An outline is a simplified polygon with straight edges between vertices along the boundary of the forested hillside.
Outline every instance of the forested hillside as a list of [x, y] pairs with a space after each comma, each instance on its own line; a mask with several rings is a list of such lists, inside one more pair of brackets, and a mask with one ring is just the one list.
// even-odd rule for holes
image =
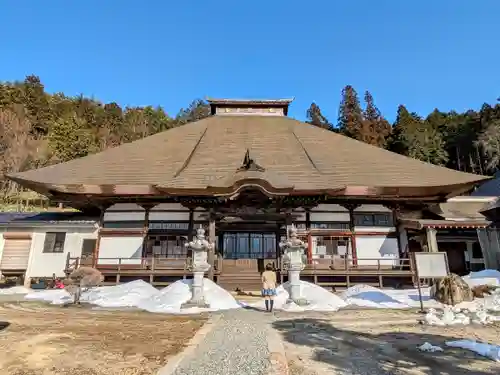
[[[122, 108], [116, 103], [102, 103], [95, 99], [81, 96], [69, 97], [62, 93], [48, 94], [38, 76], [27, 76], [23, 82], [0, 82], [0, 169], [2, 174], [26, 170], [69, 160], [145, 137], [161, 131], [209, 116], [209, 106], [202, 100], [196, 100], [173, 116], [169, 116], [161, 107], [130, 107]], [[311, 124], [342, 133], [353, 138], [415, 158], [463, 171], [485, 174], [492, 174], [499, 164], [500, 152], [500, 105], [484, 104], [480, 110], [470, 110], [464, 113], [434, 111], [426, 116], [422, 116], [401, 105], [397, 110], [397, 120], [391, 125], [378, 110], [371, 93], [365, 92], [362, 106], [354, 87], [347, 86], [343, 89], [338, 118], [334, 123], [323, 115], [318, 104], [314, 102], [307, 111], [308, 120]], [[0, 199], [4, 204], [18, 201], [21, 194], [17, 185], [3, 178], [0, 182]]]

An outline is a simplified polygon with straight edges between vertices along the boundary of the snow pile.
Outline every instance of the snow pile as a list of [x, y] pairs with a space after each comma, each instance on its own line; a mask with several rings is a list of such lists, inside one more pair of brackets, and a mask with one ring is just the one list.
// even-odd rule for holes
[[472, 272], [468, 275], [463, 277], [464, 281], [472, 287], [480, 285], [485, 285], [500, 286], [500, 271], [491, 269], [487, 269], [485, 270], [476, 272]]
[[127, 307], [137, 307], [141, 300], [158, 294], [158, 290], [150, 284], [142, 280], [135, 280], [135, 281], [108, 287], [102, 287], [94, 288], [86, 292], [82, 293], [81, 300], [83, 302], [87, 302], [104, 308]]
[[430, 309], [425, 318], [426, 323], [430, 325], [435, 325], [442, 326], [460, 324], [467, 325], [471, 323], [486, 325], [500, 320], [500, 316], [494, 313], [500, 311], [500, 294], [498, 291], [490, 296], [486, 296], [483, 300], [477, 299], [472, 302], [465, 302], [452, 307], [450, 306], [445, 306], [442, 312], [439, 312], [434, 309]]
[[[283, 310], [292, 312], [311, 311], [336, 311], [343, 307], [347, 306], [347, 304], [343, 299], [328, 291], [320, 286], [304, 281], [300, 281], [301, 289], [301, 297], [305, 299], [308, 303], [306, 306], [299, 306], [292, 302], [288, 303], [289, 298], [290, 286], [289, 282], [284, 283], [277, 288], [277, 296], [275, 297], [274, 308], [279, 310]], [[265, 304], [264, 299], [251, 306], [262, 309], [265, 309]]]
[[190, 308], [181, 310], [181, 305], [188, 301], [191, 297], [191, 290], [192, 280], [179, 280], [163, 289], [154, 295], [141, 300], [137, 305], [138, 308], [151, 312], [160, 313], [193, 313], [205, 311], [213, 311], [233, 309], [242, 307], [231, 294], [219, 286], [209, 279], [204, 279], [204, 288], [205, 300], [209, 307], [204, 309], [196, 308]]
[[441, 347], [432, 345], [428, 342], [426, 342], [417, 348], [420, 349], [418, 350], [425, 352], [442, 352], [443, 350]]
[[8, 295], [23, 294], [27, 294], [31, 292], [31, 289], [27, 288], [23, 286], [14, 286], [12, 287], [0, 289], [0, 295]]
[[[472, 323], [479, 324], [489, 324], [496, 321], [500, 321], [500, 315], [494, 313], [500, 312], [500, 287], [490, 295], [485, 295], [484, 298], [477, 298], [470, 302], [463, 302], [453, 307], [445, 306], [441, 312], [431, 309], [426, 315], [425, 320], [428, 324], [441, 326], [459, 324], [468, 324]], [[474, 272], [462, 278], [471, 286], [486, 285], [498, 286], [500, 283], [500, 272], [495, 270], [483, 270], [485, 271]]]
[[349, 288], [340, 295], [346, 302], [349, 305], [374, 308], [393, 308], [397, 309], [402, 308], [410, 308], [409, 304], [395, 298], [391, 295], [393, 291], [386, 291], [367, 285], [361, 284]]
[[447, 346], [465, 349], [470, 350], [480, 355], [491, 359], [495, 361], [500, 362], [500, 346], [497, 345], [493, 345], [485, 343], [481, 343], [471, 340], [459, 340], [455, 341], [449, 341], [445, 343]]
[[[192, 313], [206, 311], [213, 311], [237, 308], [241, 307], [231, 294], [220, 287], [210, 280], [204, 279], [205, 299], [210, 308], [204, 309], [181, 309], [181, 305], [189, 300], [191, 296], [191, 289], [192, 280], [179, 280], [159, 291], [151, 285], [141, 280], [134, 281], [114, 286], [97, 287], [83, 292], [80, 301], [105, 308], [129, 308], [133, 307], [152, 312], [163, 313]], [[69, 293], [61, 289], [34, 291], [26, 295], [24, 299], [45, 301], [56, 305], [60, 305], [72, 302], [72, 298]]]

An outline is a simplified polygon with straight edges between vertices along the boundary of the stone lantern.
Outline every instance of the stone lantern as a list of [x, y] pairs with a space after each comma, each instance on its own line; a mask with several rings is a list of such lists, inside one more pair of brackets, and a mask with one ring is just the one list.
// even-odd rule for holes
[[192, 250], [192, 261], [190, 268], [193, 273], [193, 278], [191, 290], [192, 295], [190, 300], [182, 305], [182, 308], [197, 307], [209, 307], [204, 298], [204, 274], [210, 269], [211, 265], [207, 262], [208, 256], [208, 251], [212, 250], [214, 245], [205, 239], [205, 230], [200, 227], [197, 231], [196, 238], [185, 245]]
[[292, 225], [289, 230], [289, 234], [288, 238], [280, 243], [280, 247], [284, 252], [283, 260], [288, 272], [288, 280], [290, 284], [290, 298], [287, 303], [293, 302], [299, 305], [307, 305], [308, 301], [301, 296], [300, 273], [305, 267], [304, 258], [304, 253], [307, 246], [304, 242], [297, 237], [297, 229]]

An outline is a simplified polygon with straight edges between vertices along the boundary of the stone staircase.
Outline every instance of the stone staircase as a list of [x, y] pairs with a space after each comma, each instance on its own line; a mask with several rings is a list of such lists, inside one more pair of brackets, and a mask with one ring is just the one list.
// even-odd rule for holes
[[262, 287], [261, 284], [261, 277], [260, 273], [256, 272], [241, 272], [237, 273], [224, 273], [218, 276], [217, 282], [219, 286], [229, 291], [234, 291], [238, 290], [246, 292], [253, 291], [260, 291]]

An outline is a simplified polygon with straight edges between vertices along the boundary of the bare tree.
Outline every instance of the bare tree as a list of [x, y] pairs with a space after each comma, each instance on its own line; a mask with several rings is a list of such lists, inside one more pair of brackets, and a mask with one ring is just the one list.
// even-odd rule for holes
[[[0, 109], [0, 171], [4, 174], [21, 171], [27, 168], [30, 164], [38, 150], [40, 144], [31, 133], [31, 124], [25, 112], [25, 109], [20, 105], [16, 105], [11, 108]], [[6, 196], [17, 194], [19, 187], [10, 180], [4, 180], [0, 182], [2, 190]]]
[[475, 144], [476, 146], [480, 146], [488, 161], [486, 168], [491, 171], [495, 171], [500, 164], [500, 120], [497, 120], [488, 125], [488, 126], [479, 136]]

